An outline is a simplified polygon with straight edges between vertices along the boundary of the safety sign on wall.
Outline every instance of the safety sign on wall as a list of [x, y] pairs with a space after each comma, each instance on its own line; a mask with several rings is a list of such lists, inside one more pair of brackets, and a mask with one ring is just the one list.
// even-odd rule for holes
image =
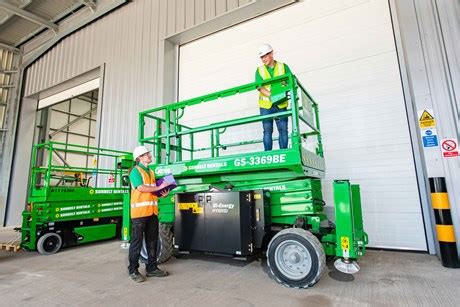
[[455, 157], [459, 156], [458, 147], [458, 143], [457, 139], [453, 138], [449, 139], [443, 139], [441, 142], [441, 146], [443, 157], [447, 157], [445, 158], [451, 157]]
[[423, 136], [422, 134], [423, 146], [426, 147], [436, 147], [438, 146], [438, 142], [437, 133], [436, 129], [424, 129], [422, 130]]
[[436, 126], [436, 121], [434, 117], [434, 114], [432, 109], [424, 109], [418, 111], [419, 123], [420, 128], [422, 129], [431, 128], [435, 128]]
[[432, 109], [423, 109], [418, 111], [418, 120], [422, 139], [424, 148], [437, 147], [439, 146], [436, 128], [436, 122], [433, 111]]

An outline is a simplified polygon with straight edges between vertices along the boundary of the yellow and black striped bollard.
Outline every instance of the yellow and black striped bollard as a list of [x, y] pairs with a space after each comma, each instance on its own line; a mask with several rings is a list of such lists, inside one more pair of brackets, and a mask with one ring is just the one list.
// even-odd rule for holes
[[434, 178], [429, 178], [432, 201], [432, 205], [434, 212], [437, 236], [439, 243], [442, 266], [449, 268], [460, 268], [460, 263], [457, 248], [454, 229], [448, 196], [447, 190], [444, 177], [436, 177]]

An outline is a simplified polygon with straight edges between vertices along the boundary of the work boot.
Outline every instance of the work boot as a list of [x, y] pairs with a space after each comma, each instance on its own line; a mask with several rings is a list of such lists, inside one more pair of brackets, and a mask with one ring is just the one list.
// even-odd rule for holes
[[139, 283], [143, 282], [145, 281], [145, 277], [142, 275], [137, 271], [133, 273], [130, 273], [129, 275], [130, 277], [134, 282]]
[[158, 268], [157, 268], [154, 270], [149, 272], [149, 271], [146, 272], [146, 276], [149, 277], [164, 277], [168, 276], [168, 272], [166, 271], [164, 271]]

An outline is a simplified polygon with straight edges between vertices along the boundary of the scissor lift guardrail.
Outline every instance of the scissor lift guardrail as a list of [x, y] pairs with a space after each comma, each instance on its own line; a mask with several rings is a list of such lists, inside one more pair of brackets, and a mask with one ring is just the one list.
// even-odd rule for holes
[[[177, 178], [234, 172], [251, 172], [281, 169], [291, 171], [299, 175], [314, 178], [323, 178], [325, 169], [318, 111], [318, 105], [299, 82], [294, 75], [289, 74], [266, 81], [251, 83], [188, 100], [144, 111], [139, 114], [139, 142], [143, 144], [150, 144], [154, 145], [156, 172], [160, 175], [166, 172], [172, 172]], [[253, 91], [259, 87], [284, 82], [287, 95], [290, 99], [290, 108], [283, 112], [263, 116], [257, 115], [218, 122], [202, 126], [190, 127], [180, 123], [186, 108], [198, 104], [204, 104], [218, 103], [220, 99], [235, 95]], [[281, 116], [287, 116], [290, 120], [290, 148], [267, 152], [259, 151], [238, 155], [221, 155], [228, 148], [262, 143], [262, 139], [257, 139], [231, 143], [223, 143], [221, 139], [228, 127], [242, 126]], [[209, 147], [195, 148], [195, 134], [209, 132]], [[302, 146], [302, 141], [310, 137], [315, 137], [317, 142], [314, 153]], [[145, 125], [148, 120], [152, 120], [155, 131], [153, 135], [146, 132]], [[205, 158], [193, 159], [196, 152], [208, 152], [209, 156]], [[190, 160], [183, 159], [185, 151], [190, 154]], [[183, 146], [184, 140], [188, 136], [189, 147]], [[305, 123], [303, 130], [299, 122]]]

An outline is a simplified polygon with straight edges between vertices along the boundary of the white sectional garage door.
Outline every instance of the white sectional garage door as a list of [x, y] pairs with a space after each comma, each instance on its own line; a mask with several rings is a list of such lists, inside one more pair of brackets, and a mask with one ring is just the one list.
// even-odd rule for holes
[[[329, 206], [333, 205], [332, 192], [332, 180], [347, 178], [361, 185], [364, 221], [370, 240], [370, 246], [403, 249], [423, 250], [427, 248], [407, 120], [388, 5], [386, 0], [365, 1], [361, 0], [313, 0], [303, 1], [180, 47], [179, 82], [179, 98], [184, 99], [243, 84], [253, 82], [256, 67], [260, 64], [257, 55], [258, 46], [266, 41], [275, 48], [275, 58], [288, 64], [297, 77], [319, 104], [327, 169], [323, 187], [324, 197]], [[228, 103], [221, 103], [218, 108], [204, 109], [188, 118], [189, 122], [206, 121], [233, 117], [237, 114], [246, 116], [258, 113], [257, 95], [247, 95]], [[251, 130], [239, 131], [240, 135], [250, 133], [262, 134], [259, 125]], [[239, 139], [238, 133], [234, 132], [234, 138]]]

